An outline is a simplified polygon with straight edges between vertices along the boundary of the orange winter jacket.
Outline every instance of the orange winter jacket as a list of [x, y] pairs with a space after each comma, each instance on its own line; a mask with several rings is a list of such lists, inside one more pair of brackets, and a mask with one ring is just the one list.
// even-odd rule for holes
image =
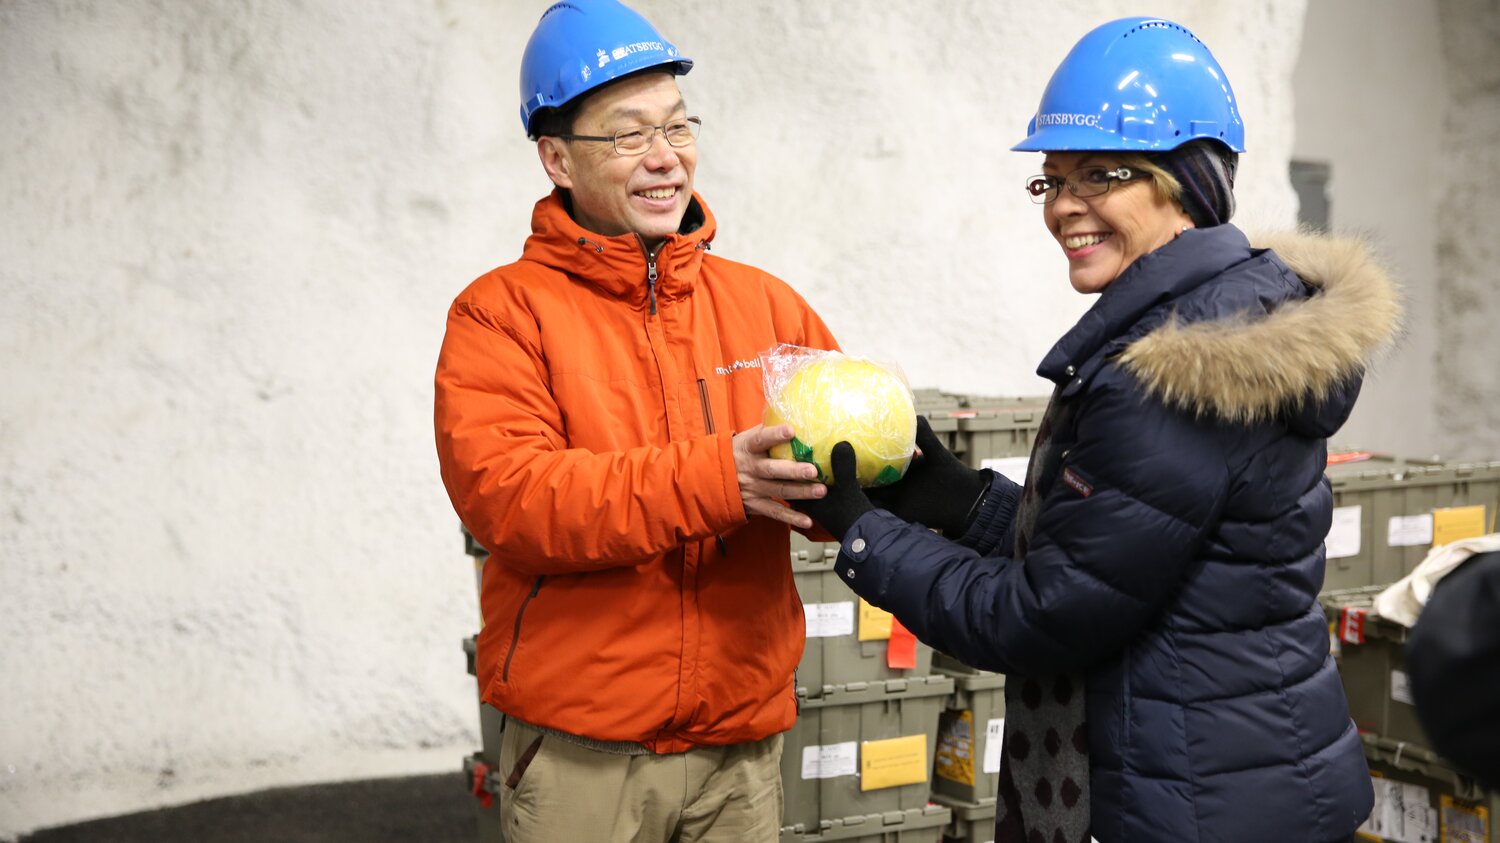
[[757, 740], [790, 728], [796, 715], [793, 675], [804, 645], [804, 619], [789, 567], [788, 529], [770, 519], [746, 517], [739, 491], [730, 437], [760, 422], [764, 402], [757, 354], [783, 342], [832, 350], [837, 345], [822, 321], [788, 285], [765, 272], [707, 254], [716, 223], [698, 196], [690, 204], [681, 233], [668, 237], [651, 263], [636, 236], [601, 237], [574, 223], [556, 192], [537, 203], [522, 258], [476, 279], [452, 304], [436, 375], [435, 426], [442, 477], [459, 517], [491, 555], [483, 569], [477, 671], [484, 701], [526, 722], [602, 741], [635, 741], [658, 753]]

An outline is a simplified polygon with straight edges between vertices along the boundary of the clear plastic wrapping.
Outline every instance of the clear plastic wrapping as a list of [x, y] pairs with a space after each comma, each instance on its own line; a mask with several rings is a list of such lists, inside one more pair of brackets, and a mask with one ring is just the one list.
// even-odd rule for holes
[[796, 433], [791, 443], [771, 449], [772, 457], [816, 464], [821, 482], [834, 483], [830, 461], [831, 448], [841, 441], [849, 441], [856, 451], [857, 477], [861, 486], [881, 486], [896, 482], [903, 476], [915, 450], [916, 415], [912, 391], [899, 367], [841, 353], [782, 344], [760, 355], [766, 403], [764, 422], [767, 426], [789, 424]]

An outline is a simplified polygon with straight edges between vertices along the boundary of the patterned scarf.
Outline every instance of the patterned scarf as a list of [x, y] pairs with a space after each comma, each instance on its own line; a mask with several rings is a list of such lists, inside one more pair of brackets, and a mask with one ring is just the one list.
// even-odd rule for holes
[[[1005, 687], [1006, 708], [995, 843], [1090, 843], [1090, 811], [1088, 737], [1084, 706], [1084, 681], [1080, 674], [1060, 674], [1051, 676], [1010, 678]], [[1060, 400], [1061, 384], [1053, 394], [1037, 432], [1016, 518], [1014, 559], [1024, 560], [1045, 492], [1056, 477], [1060, 457], [1048, 446], [1053, 430], [1071, 426], [1075, 403]]]

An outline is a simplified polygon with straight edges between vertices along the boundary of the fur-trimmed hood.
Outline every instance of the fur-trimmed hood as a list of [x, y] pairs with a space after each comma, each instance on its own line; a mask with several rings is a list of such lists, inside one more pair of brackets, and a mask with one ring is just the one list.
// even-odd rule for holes
[[1258, 238], [1257, 248], [1270, 248], [1299, 278], [1319, 290], [1309, 298], [1286, 302], [1264, 316], [1185, 322], [1174, 316], [1123, 349], [1117, 361], [1164, 403], [1240, 423], [1255, 423], [1321, 404], [1357, 384], [1373, 360], [1394, 342], [1401, 330], [1402, 308], [1397, 284], [1358, 239], [1302, 233], [1288, 233]]

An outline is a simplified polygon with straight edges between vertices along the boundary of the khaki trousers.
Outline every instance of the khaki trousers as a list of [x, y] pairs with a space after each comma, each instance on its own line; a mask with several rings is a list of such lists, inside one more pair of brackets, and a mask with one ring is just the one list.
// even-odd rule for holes
[[500, 811], [506, 843], [775, 843], [784, 813], [780, 769], [783, 736], [778, 734], [757, 742], [720, 747], [705, 747], [670, 755], [616, 755], [588, 749], [509, 718], [501, 742], [499, 770], [507, 776], [500, 795]]

